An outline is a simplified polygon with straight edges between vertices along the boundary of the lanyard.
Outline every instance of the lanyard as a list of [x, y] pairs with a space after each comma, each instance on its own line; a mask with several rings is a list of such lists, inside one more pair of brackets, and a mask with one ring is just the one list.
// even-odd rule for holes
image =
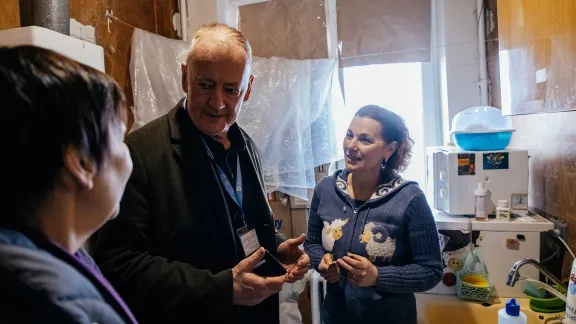
[[218, 164], [214, 161], [214, 157], [207, 144], [204, 138], [201, 139], [209, 155], [213, 162], [219, 177], [221, 183], [226, 191], [233, 201], [237, 204], [241, 211], [241, 216], [243, 220], [244, 218], [242, 208], [243, 197], [242, 192], [242, 177], [239, 159], [238, 156], [236, 157], [237, 163], [236, 184], [234, 188], [230, 181], [224, 172]]

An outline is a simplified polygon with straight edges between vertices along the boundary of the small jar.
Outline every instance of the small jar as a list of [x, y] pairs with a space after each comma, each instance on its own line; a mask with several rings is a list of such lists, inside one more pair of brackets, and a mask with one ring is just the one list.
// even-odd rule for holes
[[505, 221], [510, 221], [511, 219], [510, 210], [508, 200], [499, 200], [497, 201], [496, 212], [496, 216], [498, 220]]

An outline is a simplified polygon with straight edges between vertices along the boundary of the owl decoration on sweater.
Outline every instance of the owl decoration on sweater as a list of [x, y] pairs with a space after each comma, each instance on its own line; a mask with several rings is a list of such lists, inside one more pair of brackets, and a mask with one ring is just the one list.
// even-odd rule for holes
[[343, 235], [343, 231], [342, 227], [348, 222], [348, 219], [344, 220], [340, 219], [336, 219], [330, 223], [326, 221], [323, 222], [322, 238], [322, 242], [324, 249], [328, 252], [332, 252], [334, 247], [335, 241], [339, 240]]

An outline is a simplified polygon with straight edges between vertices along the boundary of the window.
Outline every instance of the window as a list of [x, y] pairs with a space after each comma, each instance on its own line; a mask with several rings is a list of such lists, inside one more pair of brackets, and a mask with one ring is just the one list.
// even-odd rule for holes
[[347, 128], [350, 120], [355, 112], [364, 105], [375, 104], [386, 108], [396, 113], [404, 119], [415, 143], [411, 162], [408, 168], [403, 174], [404, 179], [417, 181], [423, 189], [425, 182], [425, 147], [439, 144], [438, 135], [440, 129], [435, 109], [434, 93], [434, 84], [431, 69], [431, 63], [400, 63], [396, 64], [387, 64], [360, 66], [344, 68], [343, 73], [343, 79], [347, 113], [347, 123], [343, 127]]

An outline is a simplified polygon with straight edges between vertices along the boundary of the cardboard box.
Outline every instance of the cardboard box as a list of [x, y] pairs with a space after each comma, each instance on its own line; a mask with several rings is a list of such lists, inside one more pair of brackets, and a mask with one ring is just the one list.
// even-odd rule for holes
[[275, 201], [269, 203], [272, 209], [274, 216], [274, 224], [276, 229], [287, 237], [291, 238], [293, 237], [292, 228], [291, 211], [289, 206], [285, 206], [279, 201]]

